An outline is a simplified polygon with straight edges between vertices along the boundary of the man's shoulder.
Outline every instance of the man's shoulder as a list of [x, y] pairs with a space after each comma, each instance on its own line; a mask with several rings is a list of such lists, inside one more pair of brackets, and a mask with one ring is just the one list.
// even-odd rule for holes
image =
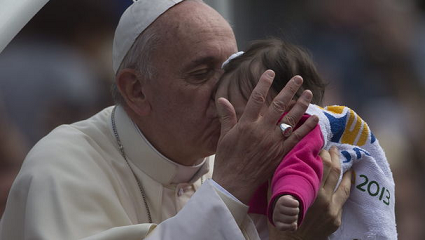
[[31, 150], [27, 156], [22, 167], [22, 171], [30, 172], [31, 174], [41, 172], [44, 174], [55, 174], [62, 171], [78, 171], [82, 172], [88, 169], [94, 172], [99, 164], [108, 164], [109, 160], [114, 154], [115, 148], [112, 140], [112, 135], [109, 126], [108, 116], [110, 116], [111, 108], [107, 108], [90, 118], [73, 124], [59, 126], [46, 136], [39, 141]]
[[[99, 134], [109, 134], [111, 129], [110, 126], [111, 113], [113, 109], [113, 105], [102, 110], [96, 114], [89, 118], [72, 124], [66, 125], [62, 125], [55, 129], [55, 130], [59, 131], [63, 128], [68, 127], [74, 128], [75, 131], [79, 131], [81, 133], [90, 136], [95, 137]], [[52, 133], [54, 132], [53, 130]]]
[[89, 118], [72, 124], [68, 124], [60, 125], [43, 138], [34, 146], [33, 150], [42, 149], [44, 153], [59, 148], [63, 151], [71, 150], [89, 150], [84, 148], [86, 147], [100, 145], [109, 142], [112, 136], [110, 128], [110, 115], [113, 107], [108, 107]]

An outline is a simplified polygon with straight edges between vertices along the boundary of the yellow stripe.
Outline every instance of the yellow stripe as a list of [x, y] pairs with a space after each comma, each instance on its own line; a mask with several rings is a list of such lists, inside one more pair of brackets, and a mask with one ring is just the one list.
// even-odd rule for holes
[[346, 127], [341, 139], [341, 143], [344, 143], [354, 145], [354, 142], [357, 135], [360, 129], [361, 125], [357, 121], [353, 131], [350, 131], [350, 127], [353, 123], [355, 119], [354, 113], [351, 109], [350, 111], [349, 119], [346, 125]]
[[332, 105], [334, 106], [330, 106], [326, 107], [326, 111], [327, 110], [334, 113], [339, 114], [343, 113], [343, 111], [345, 107], [344, 106], [340, 106]]
[[365, 145], [367, 140], [369, 136], [370, 131], [368, 126], [360, 117], [358, 118], [362, 121], [363, 127], [363, 129], [360, 136], [359, 140], [357, 144], [358, 146], [362, 146]]
[[[360, 146], [365, 145], [369, 135], [369, 129], [367, 125], [354, 111], [350, 109], [350, 115], [344, 132], [341, 139], [341, 143], [343, 143]], [[350, 128], [354, 121], [356, 121], [354, 128], [351, 131]], [[356, 139], [359, 134], [360, 134], [359, 140], [358, 141], [356, 145], [355, 143]], [[362, 128], [363, 125], [363, 130]]]

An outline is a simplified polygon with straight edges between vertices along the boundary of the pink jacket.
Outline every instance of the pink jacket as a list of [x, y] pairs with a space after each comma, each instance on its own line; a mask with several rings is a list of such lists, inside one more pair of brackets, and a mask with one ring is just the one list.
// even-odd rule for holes
[[[271, 182], [271, 190], [272, 194], [269, 202], [267, 204], [267, 197], [268, 183], [264, 183], [255, 193], [249, 203], [250, 208], [248, 212], [267, 215], [271, 223], [273, 223], [272, 218], [274, 204], [280, 196], [288, 194], [293, 196], [300, 202], [300, 212], [298, 220], [298, 226], [302, 223], [308, 208], [312, 205], [317, 195], [320, 185], [322, 177], [323, 169], [322, 161], [319, 155], [324, 143], [319, 124], [314, 129], [299, 142], [283, 159], [277, 168]], [[308, 119], [309, 115], [304, 115], [297, 127]]]

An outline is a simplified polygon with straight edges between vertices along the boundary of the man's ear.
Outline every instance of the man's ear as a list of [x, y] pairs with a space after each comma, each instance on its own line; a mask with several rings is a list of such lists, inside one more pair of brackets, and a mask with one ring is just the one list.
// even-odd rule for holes
[[147, 98], [145, 94], [146, 89], [144, 89], [146, 79], [145, 79], [133, 69], [122, 69], [116, 77], [116, 81], [118, 89], [120, 92], [128, 107], [132, 109], [135, 113], [141, 116], [145, 116], [148, 115], [151, 109], [150, 103]]

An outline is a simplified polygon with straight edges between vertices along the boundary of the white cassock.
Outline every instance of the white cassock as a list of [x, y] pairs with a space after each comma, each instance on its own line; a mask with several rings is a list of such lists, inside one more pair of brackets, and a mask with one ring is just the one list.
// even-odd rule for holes
[[[192, 167], [178, 165], [157, 152], [142, 135], [121, 107], [117, 107], [115, 117], [117, 130], [129, 162], [135, 172], [134, 176], [121, 154], [112, 129], [111, 115], [112, 107], [104, 110], [87, 120], [70, 125], [63, 125], [57, 128], [35, 145], [28, 155], [11, 189], [6, 209], [0, 224], [0, 239], [5, 240], [36, 239], [62, 240], [69, 239], [136, 240], [145, 239], [259, 239], [255, 224], [247, 213], [248, 207], [225, 194], [217, 188], [213, 180], [205, 180], [212, 176], [213, 158], [206, 159], [205, 164]], [[140, 181], [145, 193], [154, 224], [149, 224], [146, 208], [135, 177]], [[201, 176], [205, 182], [201, 185]]]

